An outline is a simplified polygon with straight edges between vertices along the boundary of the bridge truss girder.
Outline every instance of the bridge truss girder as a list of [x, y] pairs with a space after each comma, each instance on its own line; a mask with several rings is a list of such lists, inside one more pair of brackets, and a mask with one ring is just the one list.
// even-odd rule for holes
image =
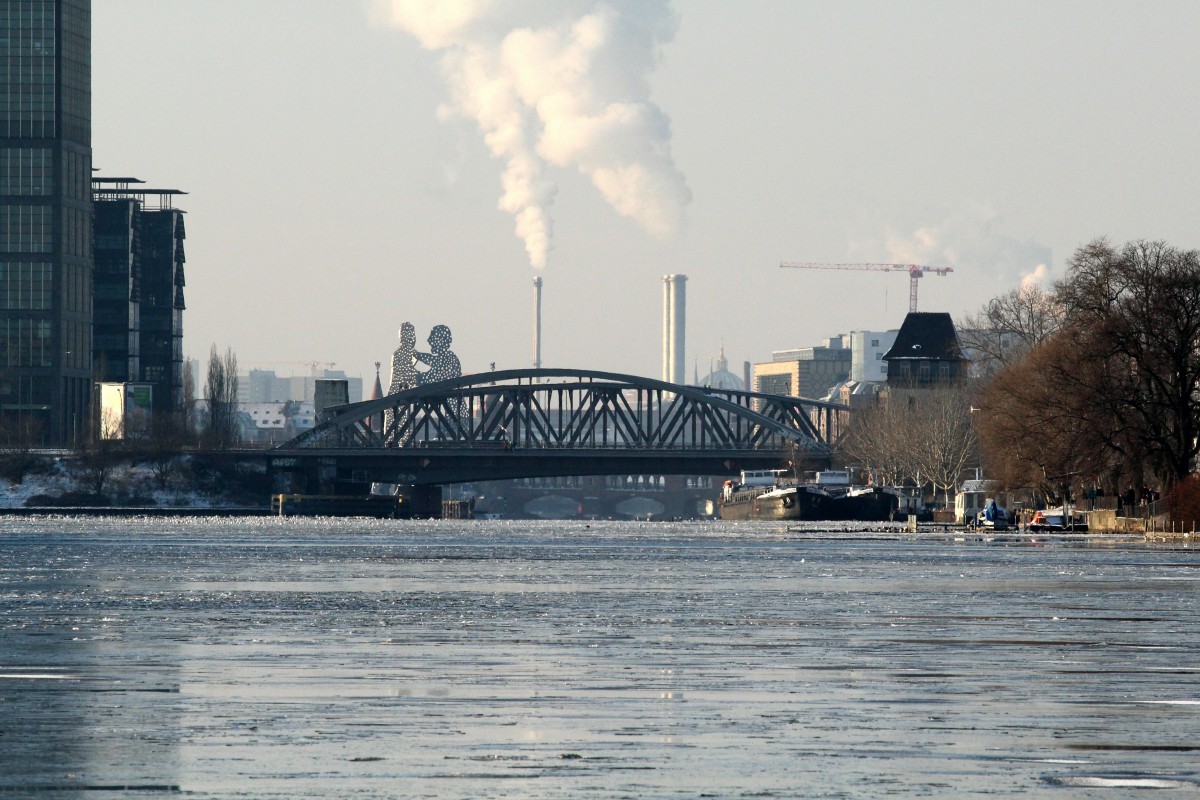
[[315, 459], [374, 476], [396, 474], [405, 482], [428, 483], [489, 478], [601, 474], [732, 474], [740, 468], [763, 468], [789, 461], [828, 463], [829, 449], [804, 400], [751, 393], [721, 392], [614, 373], [562, 370], [507, 370], [467, 376], [412, 389], [379, 399], [327, 409], [316, 427], [274, 450], [271, 458], [276, 465]]

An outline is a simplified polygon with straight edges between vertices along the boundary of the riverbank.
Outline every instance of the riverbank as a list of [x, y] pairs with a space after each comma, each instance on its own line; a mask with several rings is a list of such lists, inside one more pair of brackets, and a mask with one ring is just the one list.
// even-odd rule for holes
[[117, 451], [102, 459], [69, 452], [26, 454], [16, 469], [14, 456], [9, 456], [6, 469], [0, 470], [0, 513], [31, 513], [137, 515], [145, 514], [198, 515], [253, 513], [269, 513], [270, 484], [264, 471], [228, 463], [200, 454], [173, 455], [170, 459], [158, 459]]
[[169, 507], [150, 506], [142, 507], [114, 506], [34, 506], [30, 507], [0, 507], [0, 516], [30, 517], [47, 516], [70, 517], [134, 517], [138, 518], [151, 517], [238, 517], [271, 516], [270, 508], [263, 507], [203, 506]]

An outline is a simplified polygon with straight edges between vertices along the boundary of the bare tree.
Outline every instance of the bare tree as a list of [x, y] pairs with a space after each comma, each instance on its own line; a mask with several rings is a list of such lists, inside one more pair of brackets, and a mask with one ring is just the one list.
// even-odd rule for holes
[[103, 497], [110, 482], [120, 463], [121, 454], [118, 448], [118, 440], [101, 438], [91, 441], [87, 441], [76, 450], [76, 457], [79, 468], [78, 478], [84, 490], [98, 499]]
[[855, 412], [851, 418], [846, 437], [839, 450], [840, 461], [847, 464], [854, 464], [871, 472], [884, 485], [900, 485], [908, 481], [916, 481], [917, 468], [910, 459], [906, 443], [906, 431], [909, 424], [907, 403], [891, 403], [889, 398], [881, 398], [873, 405]]
[[911, 483], [919, 487], [927, 483], [942, 491], [946, 501], [966, 468], [978, 462], [978, 442], [971, 424], [968, 396], [964, 387], [958, 384], [948, 384], [926, 389], [891, 389], [876, 406], [855, 414], [841, 452], [843, 460], [855, 463], [875, 473], [885, 484]]
[[196, 393], [195, 378], [190, 367], [191, 359], [186, 358], [184, 363], [182, 397], [182, 426], [185, 441], [191, 439], [192, 435], [196, 430]]
[[973, 372], [978, 377], [990, 377], [1006, 366], [1019, 362], [1033, 348], [1048, 339], [1063, 326], [1065, 310], [1056, 296], [1044, 290], [1036, 282], [1021, 286], [990, 300], [981, 310], [960, 320], [956, 325], [961, 342], [971, 355]]
[[205, 390], [205, 396], [208, 407], [208, 422], [205, 434], [206, 444], [213, 449], [226, 449], [237, 440], [236, 416], [238, 391], [237, 360], [231, 349], [227, 348], [223, 357], [218, 353], [215, 343], [210, 352]]
[[159, 488], [164, 490], [179, 471], [179, 461], [187, 435], [184, 426], [182, 413], [170, 413], [164, 412], [152, 416], [149, 434], [145, 439], [135, 441], [135, 453], [148, 464]]
[[1088, 359], [1089, 337], [1070, 324], [1053, 337], [1033, 349], [1026, 359], [1002, 369], [981, 392], [976, 419], [989, 473], [1010, 488], [1029, 488], [1040, 492], [1050, 501], [1067, 499], [1070, 485], [1095, 482], [1109, 483], [1115, 492], [1121, 471], [1142, 462], [1144, 455], [1136, 439], [1106, 403], [1095, 403], [1096, 392], [1106, 393], [1129, 376], [1102, 359], [1083, 368]]
[[1100, 239], [1078, 250], [1071, 261], [1069, 274], [1058, 286], [1058, 297], [1081, 344], [1075, 369], [1096, 415], [1113, 425], [1113, 441], [1130, 442], [1147, 456], [1151, 468], [1167, 485], [1189, 475], [1200, 448], [1200, 294], [1200, 252], [1178, 250], [1160, 242], [1132, 241], [1118, 250]]
[[43, 440], [44, 427], [40, 421], [28, 415], [2, 415], [0, 419], [0, 475], [14, 483], [20, 484], [28, 474], [43, 463], [43, 459], [37, 454], [36, 449]]
[[949, 384], [909, 394], [911, 434], [911, 457], [922, 475], [936, 490], [941, 489], [947, 508], [950, 504], [951, 490], [956, 488], [964, 471], [971, 466], [979, 463], [978, 441], [972, 425], [968, 396], [963, 386], [958, 384]]

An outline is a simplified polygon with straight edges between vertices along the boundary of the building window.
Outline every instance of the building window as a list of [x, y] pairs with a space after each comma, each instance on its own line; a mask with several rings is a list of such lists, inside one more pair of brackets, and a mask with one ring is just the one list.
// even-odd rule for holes
[[791, 395], [791, 376], [786, 374], [780, 375], [760, 375], [758, 378], [758, 391], [764, 393], [782, 395]]
[[52, 150], [40, 148], [21, 149], [13, 148], [1, 148], [0, 153], [0, 195], [21, 196], [48, 196], [52, 194], [53, 178]]
[[53, 265], [48, 263], [15, 263], [0, 262], [0, 310], [46, 310], [51, 308], [53, 276]]
[[47, 206], [27, 206], [13, 205], [0, 207], [0, 253], [47, 253], [52, 251], [52, 210]]
[[0, 368], [25, 367], [51, 367], [52, 350], [50, 346], [52, 329], [49, 321], [24, 318], [0, 320]]

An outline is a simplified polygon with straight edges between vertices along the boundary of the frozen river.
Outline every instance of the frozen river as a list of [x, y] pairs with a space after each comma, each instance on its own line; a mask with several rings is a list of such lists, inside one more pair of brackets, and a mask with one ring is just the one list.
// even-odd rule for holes
[[788, 531], [776, 524], [309, 521], [266, 519], [0, 519], [0, 797], [59, 798], [574, 798], [1193, 797], [1200, 793], [1200, 550], [1097, 537], [1036, 542], [927, 534], [828, 534]]

